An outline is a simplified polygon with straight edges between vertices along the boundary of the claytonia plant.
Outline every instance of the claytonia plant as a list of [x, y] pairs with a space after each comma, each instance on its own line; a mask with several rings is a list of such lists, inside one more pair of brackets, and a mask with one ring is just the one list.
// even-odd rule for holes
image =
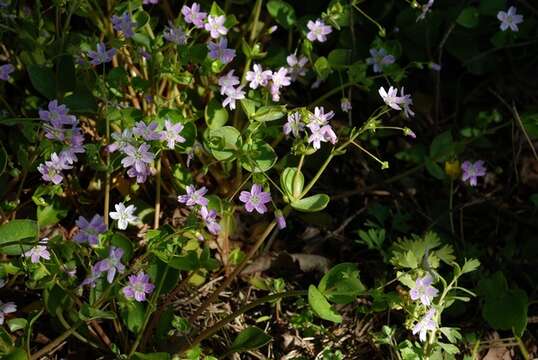
[[117, 220], [118, 229], [125, 230], [129, 224], [134, 224], [139, 220], [134, 214], [137, 208], [133, 205], [126, 206], [121, 202], [115, 205], [115, 212], [110, 212], [110, 216], [113, 220]]

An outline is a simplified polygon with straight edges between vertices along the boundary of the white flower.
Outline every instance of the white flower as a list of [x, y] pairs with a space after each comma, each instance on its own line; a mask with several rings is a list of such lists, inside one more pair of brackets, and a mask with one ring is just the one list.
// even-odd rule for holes
[[248, 71], [246, 74], [246, 80], [250, 82], [249, 87], [255, 90], [259, 86], [266, 86], [268, 82], [272, 76], [272, 71], [268, 70], [263, 70], [262, 66], [258, 64], [253, 64], [253, 71]]
[[434, 2], [434, 0], [429, 0], [427, 4], [423, 5], [422, 8], [421, 14], [417, 17], [416, 22], [417, 22], [424, 19], [426, 17], [427, 13], [429, 13]]
[[238, 77], [233, 74], [235, 70], [231, 70], [225, 75], [220, 77], [218, 81], [218, 85], [220, 86], [220, 94], [222, 95], [226, 94], [227, 90], [233, 89], [234, 86], [239, 84], [240, 82]]
[[227, 96], [224, 100], [222, 104], [223, 107], [226, 107], [228, 105], [231, 110], [232, 110], [236, 108], [236, 100], [240, 100], [245, 98], [245, 92], [241, 89], [243, 89], [243, 85], [237, 88], [228, 88], [225, 94]]
[[381, 96], [386, 105], [396, 110], [403, 110], [400, 106], [403, 102], [402, 98], [401, 98], [397, 96], [398, 90], [398, 89], [391, 86], [390, 87], [388, 91], [388, 92], [383, 88], [385, 87], [380, 87], [378, 91], [380, 96]]
[[305, 67], [309, 60], [304, 56], [297, 57], [296, 52], [294, 53], [287, 56], [286, 60], [289, 66], [288, 69], [290, 76], [293, 81], [297, 79], [300, 76], [306, 76], [306, 69]]
[[416, 116], [415, 115], [415, 113], [411, 110], [410, 105], [414, 104], [413, 103], [413, 99], [412, 101], [411, 95], [407, 94], [408, 95], [404, 94], [404, 90], [403, 86], [400, 90], [401, 94], [401, 104], [403, 107], [404, 112], [404, 116], [407, 118]]
[[276, 102], [280, 100], [280, 88], [285, 86], [289, 86], [291, 84], [291, 80], [288, 74], [288, 68], [281, 67], [277, 72], [272, 72], [270, 91], [272, 95], [272, 99]]
[[325, 42], [327, 39], [326, 35], [331, 34], [332, 30], [331, 26], [325, 24], [321, 19], [317, 19], [314, 23], [312, 20], [308, 21], [307, 26], [310, 31], [307, 34], [308, 40], [313, 41]]
[[503, 11], [499, 11], [497, 15], [498, 20], [501, 21], [500, 28], [502, 31], [506, 31], [509, 27], [511, 31], [517, 32], [519, 29], [517, 25], [523, 22], [523, 16], [516, 14], [516, 8], [512, 5], [507, 12]]
[[118, 228], [121, 230], [125, 230], [129, 224], [133, 224], [139, 219], [133, 214], [136, 209], [135, 205], [130, 205], [127, 207], [121, 202], [115, 205], [116, 211], [109, 214], [111, 218], [118, 221]]
[[219, 38], [222, 35], [226, 35], [228, 31], [228, 30], [224, 25], [226, 18], [224, 15], [219, 16], [215, 16], [209, 15], [207, 18], [207, 22], [205, 25], [205, 30], [209, 31], [210, 32], [210, 36], [215, 39]]

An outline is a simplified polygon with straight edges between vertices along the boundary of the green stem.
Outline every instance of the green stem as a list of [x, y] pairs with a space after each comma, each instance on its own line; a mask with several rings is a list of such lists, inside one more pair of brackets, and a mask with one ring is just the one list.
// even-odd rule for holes
[[154, 225], [154, 229], [158, 229], [159, 225], [160, 215], [160, 210], [161, 188], [161, 165], [162, 153], [161, 153], [158, 158], [156, 166], [156, 193], [155, 208]]
[[352, 4], [355, 9], [365, 17], [379, 28], [379, 34], [381, 37], [385, 37], [386, 33], [386, 32], [383, 26], [382, 26], [375, 20], [367, 14], [355, 4]]

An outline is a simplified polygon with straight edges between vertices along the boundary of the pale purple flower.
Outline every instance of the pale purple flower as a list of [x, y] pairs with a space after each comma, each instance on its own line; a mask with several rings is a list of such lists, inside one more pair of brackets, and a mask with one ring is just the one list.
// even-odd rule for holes
[[87, 242], [91, 245], [98, 245], [98, 235], [103, 233], [107, 230], [107, 226], [104, 222], [103, 217], [97, 214], [89, 221], [84, 217], [80, 216], [76, 222], [76, 224], [79, 228], [79, 232], [74, 236], [74, 241], [81, 243]]
[[404, 135], [407, 136], [408, 136], [414, 139], [416, 138], [416, 134], [409, 128], [408, 129], [407, 127], [403, 129]]
[[209, 31], [212, 38], [216, 39], [223, 35], [227, 34], [228, 30], [224, 25], [226, 18], [224, 15], [218, 16], [214, 16], [211, 15], [207, 16], [207, 22], [205, 25], [205, 30]]
[[333, 111], [328, 111], [330, 112], [326, 113], [325, 114], [324, 107], [315, 107], [314, 112], [314, 114], [309, 115], [309, 125], [311, 124], [315, 124], [321, 126], [328, 124], [329, 120], [333, 118], [335, 114], [334, 113]]
[[308, 59], [304, 56], [297, 57], [296, 52], [289, 55], [286, 59], [288, 65], [288, 69], [291, 80], [295, 81], [298, 77], [306, 75], [306, 64], [308, 63]]
[[188, 185], [186, 188], [186, 194], [178, 196], [178, 202], [183, 203], [187, 206], [191, 207], [197, 205], [203, 206], [204, 207], [208, 205], [208, 199], [203, 196], [208, 192], [207, 187], [203, 187], [197, 190], [193, 185]]
[[4, 325], [3, 324], [5, 320], [5, 315], [11, 313], [15, 312], [17, 311], [17, 307], [15, 303], [14, 302], [10, 302], [4, 303], [0, 300], [0, 325]]
[[278, 229], [281, 230], [285, 229], [287, 225], [286, 222], [285, 218], [280, 210], [276, 212], [275, 213], [275, 218]]
[[485, 176], [487, 171], [484, 165], [485, 164], [483, 160], [479, 160], [473, 163], [469, 161], [464, 161], [461, 166], [462, 172], [462, 182], [468, 182], [472, 186], [476, 186], [478, 177], [482, 177]]
[[267, 31], [267, 34], [271, 34], [275, 32], [278, 28], [278, 26], [276, 25], [271, 26]]
[[15, 67], [11, 64], [5, 64], [1, 66], [0, 67], [0, 80], [6, 81], [8, 80], [10, 75], [15, 69]]
[[133, 166], [135, 167], [137, 171], [142, 172], [146, 170], [146, 164], [150, 164], [154, 158], [154, 154], [149, 151], [150, 147], [148, 144], [144, 143], [139, 146], [138, 149], [131, 145], [127, 145], [123, 150], [124, 154], [128, 155], [120, 161], [125, 168]]
[[61, 172], [63, 170], [71, 169], [72, 167], [66, 163], [64, 158], [59, 157], [56, 153], [51, 153], [51, 159], [43, 164], [40, 164], [37, 169], [42, 175], [42, 179], [46, 181], [52, 182], [57, 185], [61, 183], [63, 179]]
[[239, 84], [240, 82], [238, 77], [234, 75], [234, 70], [230, 70], [226, 75], [219, 77], [218, 82], [219, 87], [220, 85], [220, 94], [222, 95], [226, 94], [227, 91], [235, 89], [234, 88], [234, 86]]
[[432, 71], [437, 71], [437, 72], [441, 71], [442, 67], [441, 65], [436, 63], [430, 62], [429, 65], [430, 69], [434, 70]]
[[220, 232], [221, 228], [219, 223], [217, 222], [216, 217], [217, 213], [214, 209], [210, 210], [208, 210], [206, 206], [202, 206], [200, 209], [199, 213], [206, 226], [208, 230], [211, 234], [216, 235]]
[[271, 202], [271, 196], [269, 192], [264, 192], [262, 186], [258, 184], [253, 184], [250, 191], [241, 191], [239, 198], [245, 205], [244, 205], [247, 212], [251, 212], [254, 210], [261, 214], [265, 213], [268, 210], [265, 204]]
[[383, 88], [385, 87], [380, 87], [378, 91], [380, 96], [381, 96], [386, 105], [387, 105], [393, 109], [398, 110], [402, 110], [401, 106], [403, 99], [397, 96], [398, 92], [398, 89], [391, 86], [390, 87], [388, 91], [388, 92]]
[[349, 99], [350, 98], [345, 97], [341, 99], [341, 103], [340, 103], [342, 111], [347, 113], [348, 112], [352, 109], [352, 105]]
[[272, 96], [272, 100], [276, 102], [280, 100], [280, 88], [285, 86], [289, 86], [291, 83], [291, 79], [288, 74], [288, 68], [282, 67], [277, 71], [273, 73], [271, 78], [270, 91]]
[[159, 0], [143, 0], [143, 5], [147, 5], [150, 4], [154, 5], [158, 4]]
[[327, 39], [327, 35], [332, 32], [331, 26], [325, 24], [321, 19], [318, 19], [314, 22], [310, 20], [307, 24], [309, 31], [307, 35], [308, 40], [313, 41], [325, 42]]
[[127, 170], [127, 175], [132, 178], [136, 178], [136, 182], [139, 183], [145, 183], [145, 180], [146, 182], [148, 176], [153, 174], [152, 169], [148, 166], [146, 166], [140, 171], [134, 167], [132, 167]]
[[312, 144], [314, 149], [319, 149], [321, 146], [321, 142], [330, 142], [334, 145], [337, 141], [337, 137], [330, 125], [325, 125], [321, 126], [315, 123], [311, 123], [307, 125], [311, 132], [311, 134], [308, 139], [308, 143]]
[[131, 17], [128, 12], [124, 12], [121, 16], [113, 15], [111, 19], [114, 29], [119, 32], [122, 32], [126, 38], [131, 38], [134, 36], [134, 32], [133, 28], [135, 24], [132, 20]]
[[[32, 264], [33, 263], [38, 263], [40, 260], [42, 258], [46, 260], [50, 260], [50, 253], [47, 248], [46, 245], [37, 245], [25, 252], [24, 252], [23, 256], [27, 258], [29, 257]], [[46, 243], [49, 240], [45, 237], [42, 241]]]
[[229, 109], [234, 110], [236, 107], [236, 100], [240, 100], [245, 98], [245, 92], [242, 90], [244, 86], [241, 86], [237, 88], [228, 88], [226, 92], [225, 93], [226, 97], [223, 102], [221, 106], [225, 107], [229, 105]]
[[498, 20], [501, 22], [500, 27], [501, 31], [505, 31], [508, 29], [515, 32], [519, 31], [518, 24], [523, 23], [523, 16], [516, 13], [517, 8], [511, 5], [507, 12], [503, 11], [499, 11], [497, 15]]
[[78, 161], [77, 154], [86, 152], [83, 146], [84, 138], [79, 128], [74, 127], [71, 131], [71, 137], [66, 139], [67, 146], [60, 152], [59, 157], [67, 164], [71, 165]]
[[186, 35], [182, 28], [178, 26], [178, 27], [174, 26], [171, 22], [168, 27], [167, 25], [163, 33], [163, 37], [168, 41], [174, 43], [178, 45], [182, 45], [186, 44]]
[[131, 143], [133, 139], [131, 129], [124, 129], [122, 133], [116, 132], [112, 133], [112, 137], [115, 141], [114, 143], [110, 144], [106, 147], [109, 152], [114, 152], [117, 150], [123, 151], [125, 147]]
[[186, 141], [180, 134], [184, 127], [180, 122], [175, 124], [168, 120], [165, 120], [165, 129], [160, 132], [161, 137], [161, 141], [166, 141], [168, 149], [174, 149], [176, 143], [182, 143]]
[[417, 301], [415, 300], [420, 300], [421, 303], [426, 306], [430, 306], [432, 300], [437, 296], [438, 292], [436, 288], [432, 286], [433, 281], [432, 276], [428, 274], [421, 278], [417, 278], [415, 282], [415, 287], [411, 288], [409, 293], [412, 300]]
[[117, 50], [114, 48], [107, 50], [105, 44], [101, 42], [101, 43], [97, 44], [97, 51], [90, 51], [89, 50], [88, 55], [91, 59], [90, 63], [94, 65], [98, 65], [109, 62], [111, 61]]
[[138, 219], [134, 214], [136, 208], [133, 204], [126, 207], [123, 202], [119, 202], [121, 203], [115, 204], [116, 211], [109, 214], [110, 218], [117, 220], [118, 224], [118, 229], [123, 230], [127, 228], [128, 224], [135, 224]]
[[90, 275], [86, 278], [85, 278], [81, 284], [81, 286], [83, 286], [88, 285], [93, 288], [96, 286], [96, 282], [99, 278], [101, 274], [101, 273], [96, 270], [96, 266], [94, 265], [91, 270], [91, 271]]
[[146, 294], [152, 293], [155, 287], [150, 281], [149, 276], [142, 272], [140, 272], [136, 275], [130, 275], [128, 279], [130, 283], [121, 290], [127, 299], [134, 299], [139, 302], [142, 302], [146, 300]]
[[250, 82], [249, 87], [256, 90], [259, 86], [266, 86], [268, 82], [272, 77], [272, 70], [263, 70], [262, 66], [258, 64], [253, 64], [253, 71], [248, 71], [246, 74], [246, 80]]
[[198, 28], [204, 28], [204, 21], [207, 17], [207, 13], [200, 11], [200, 5], [195, 2], [189, 7], [185, 5], [182, 7], [181, 11], [184, 17], [185, 22], [190, 24], [191, 23]]
[[411, 110], [410, 106], [413, 104], [413, 99], [412, 101], [411, 95], [407, 94], [408, 95], [404, 94], [404, 89], [403, 86], [400, 90], [401, 97], [400, 95], [401, 103], [401, 105], [403, 108], [405, 118], [415, 117], [415, 113]]
[[304, 130], [304, 125], [301, 120], [301, 116], [299, 112], [295, 112], [295, 113], [288, 114], [287, 121], [283, 126], [283, 130], [285, 135], [289, 135], [291, 133], [295, 138], [299, 137], [300, 132]]
[[435, 315], [436, 311], [434, 308], [431, 308], [421, 320], [417, 322], [417, 323], [413, 328], [412, 332], [415, 336], [415, 334], [419, 333], [419, 338], [422, 342], [426, 341], [427, 331], [431, 331], [435, 330], [437, 326], [435, 320], [433, 319]]
[[384, 66], [392, 64], [396, 61], [393, 55], [388, 54], [384, 48], [376, 49], [373, 48], [369, 50], [371, 57], [366, 59], [367, 64], [373, 65], [373, 70], [376, 74], [382, 72]]
[[417, 22], [424, 19], [426, 16], [431, 10], [431, 8], [434, 2], [434, 0], [429, 0], [427, 4], [423, 5], [422, 4], [421, 14], [417, 17], [416, 22]]
[[124, 253], [124, 249], [111, 246], [109, 252], [109, 257], [100, 261], [95, 264], [94, 270], [100, 273], [107, 272], [107, 279], [108, 283], [112, 283], [117, 272], [119, 273], [123, 273], [126, 267], [121, 263], [121, 259]]
[[132, 131], [134, 135], [142, 137], [144, 140], [149, 141], [156, 140], [160, 140], [161, 136], [156, 130], [158, 126], [159, 125], [155, 122], [151, 122], [150, 124], [145, 124], [144, 121], [140, 121], [135, 124], [135, 126], [132, 130]]
[[231, 62], [235, 58], [236, 52], [234, 49], [230, 49], [227, 47], [228, 43], [226, 37], [222, 37], [216, 42], [209, 41], [207, 44], [209, 51], [209, 57], [214, 60], [220, 60], [223, 64], [227, 64]]
[[59, 128], [65, 125], [76, 125], [77, 121], [76, 117], [68, 114], [69, 109], [64, 105], [59, 105], [57, 100], [51, 100], [48, 105], [48, 110], [39, 110], [39, 116], [41, 120], [48, 122], [54, 127]]

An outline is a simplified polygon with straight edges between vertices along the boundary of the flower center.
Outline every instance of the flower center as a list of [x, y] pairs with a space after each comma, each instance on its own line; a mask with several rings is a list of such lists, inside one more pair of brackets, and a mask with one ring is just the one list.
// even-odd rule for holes
[[251, 203], [255, 205], [256, 205], [260, 203], [260, 198], [256, 195], [251, 195], [250, 200]]

